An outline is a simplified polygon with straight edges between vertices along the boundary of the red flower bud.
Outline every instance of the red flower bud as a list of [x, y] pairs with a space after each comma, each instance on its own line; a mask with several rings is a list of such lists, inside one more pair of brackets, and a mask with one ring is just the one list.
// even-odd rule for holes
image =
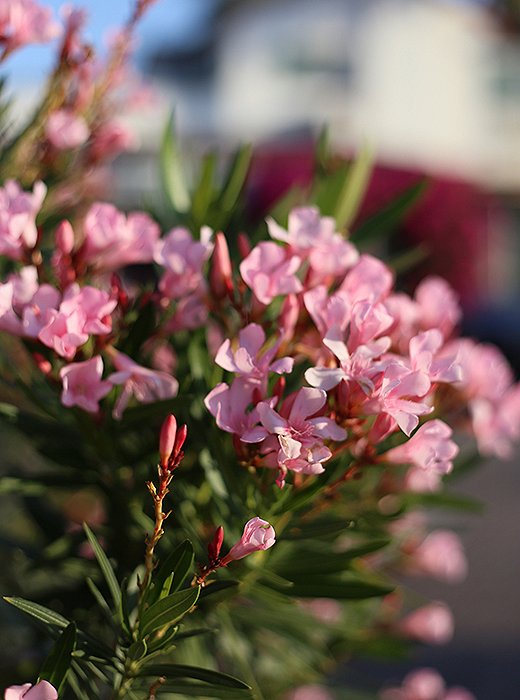
[[219, 526], [216, 530], [214, 536], [212, 540], [208, 545], [208, 554], [210, 565], [213, 566], [217, 562], [223, 542], [224, 536], [224, 530], [222, 526]]
[[162, 425], [160, 434], [159, 445], [160, 463], [162, 467], [166, 467], [173, 451], [176, 439], [177, 427], [177, 423], [175, 418], [171, 413], [165, 420]]

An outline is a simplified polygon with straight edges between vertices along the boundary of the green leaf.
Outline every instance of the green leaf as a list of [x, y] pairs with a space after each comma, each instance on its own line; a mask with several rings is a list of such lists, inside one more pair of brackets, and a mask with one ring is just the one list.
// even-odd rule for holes
[[176, 212], [185, 213], [190, 209], [190, 196], [185, 182], [180, 155], [177, 142], [175, 136], [174, 117], [173, 112], [164, 130], [163, 134], [160, 157], [160, 162], [163, 188], [168, 201]]
[[161, 649], [161, 653], [165, 653], [174, 646], [178, 632], [179, 626], [173, 626], [166, 631], [160, 630], [158, 635], [156, 636], [149, 637], [147, 642], [148, 648], [148, 655], [160, 651]]
[[[41, 605], [19, 597], [4, 597], [5, 601], [17, 608], [26, 614], [34, 618], [45, 626], [51, 627], [66, 628], [71, 622], [61, 615]], [[105, 660], [112, 660], [113, 656], [112, 650], [107, 646], [98, 640], [85, 633], [78, 631], [78, 638], [85, 643], [89, 651], [91, 650]]]
[[[219, 199], [219, 208], [225, 214], [230, 215], [238, 200], [246, 179], [251, 161], [252, 155], [252, 146], [249, 144], [245, 144], [238, 149], [234, 157], [223, 186]], [[223, 226], [224, 222], [219, 225]]]
[[74, 650], [76, 641], [76, 627], [74, 623], [70, 623], [63, 631], [54, 645], [49, 655], [41, 668], [38, 680], [45, 680], [52, 684], [57, 690], [59, 696], [64, 688], [66, 678], [71, 664], [71, 655]]
[[85, 522], [83, 527], [106, 581], [114, 603], [114, 609], [119, 616], [121, 615], [121, 590], [113, 569], [105, 553], [94, 534]]
[[86, 582], [98, 605], [101, 610], [105, 616], [108, 620], [112, 621], [112, 613], [108, 604], [101, 592], [94, 582], [90, 577], [87, 577]]
[[224, 687], [217, 685], [213, 685], [192, 681], [177, 680], [171, 684], [167, 682], [161, 686], [160, 695], [161, 700], [169, 700], [179, 695], [198, 698], [221, 698], [224, 700], [253, 700], [254, 696], [252, 690]]
[[164, 585], [172, 573], [174, 574], [172, 584], [167, 594], [176, 592], [181, 588], [188, 574], [193, 571], [194, 553], [192, 544], [189, 540], [185, 540], [166, 557], [154, 574], [152, 578], [153, 586], [146, 595], [146, 602], [151, 603], [155, 602], [159, 597], [163, 591]]
[[127, 658], [135, 661], [139, 661], [147, 655], [148, 650], [147, 643], [143, 640], [138, 640], [131, 644], [126, 654]]
[[169, 680], [180, 678], [197, 680], [217, 686], [240, 689], [250, 691], [250, 687], [240, 680], [230, 675], [209, 669], [200, 668], [195, 666], [175, 664], [150, 664], [144, 666], [138, 675], [143, 676], [161, 676], [165, 677]]
[[408, 188], [385, 207], [372, 216], [363, 221], [352, 233], [352, 240], [358, 244], [359, 242], [366, 243], [389, 234], [396, 228], [417, 201], [422, 197], [428, 186], [428, 181], [424, 179]]
[[148, 608], [142, 615], [140, 622], [140, 629], [142, 637], [146, 636], [157, 629], [170, 625], [182, 618], [195, 604], [199, 596], [200, 591], [200, 587], [193, 587], [175, 593], [159, 600]]
[[365, 144], [350, 169], [339, 199], [338, 204], [334, 213], [334, 217], [339, 228], [347, 228], [355, 218], [365, 193], [372, 170], [374, 156], [371, 148]]
[[191, 212], [195, 225], [199, 226], [205, 223], [207, 219], [207, 213], [214, 196], [214, 182], [217, 163], [217, 158], [215, 153], [210, 153], [205, 156], [202, 165], [200, 178], [193, 194]]
[[305, 576], [300, 580], [295, 581], [293, 588], [287, 590], [287, 595], [298, 597], [315, 597], [340, 599], [363, 599], [383, 596], [395, 590], [393, 586], [377, 581], [373, 581], [363, 577], [350, 574], [345, 574], [338, 576], [325, 576], [319, 575]]
[[5, 601], [41, 622], [45, 625], [48, 625], [62, 628], [66, 628], [70, 623], [69, 621], [58, 613], [36, 603], [17, 597], [4, 597]]
[[278, 541], [287, 540], [316, 539], [330, 537], [347, 532], [352, 522], [351, 520], [339, 519], [335, 519], [322, 522], [317, 522], [306, 525], [298, 525], [287, 530], [278, 538]]
[[200, 595], [200, 602], [211, 596], [217, 595], [219, 601], [232, 595], [236, 594], [240, 582], [233, 580], [225, 580], [221, 581], [215, 581], [202, 588]]

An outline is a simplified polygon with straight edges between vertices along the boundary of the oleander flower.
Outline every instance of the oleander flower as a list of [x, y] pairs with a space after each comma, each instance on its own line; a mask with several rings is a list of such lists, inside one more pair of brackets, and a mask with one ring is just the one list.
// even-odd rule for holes
[[103, 361], [99, 355], [83, 362], [71, 363], [60, 369], [60, 377], [62, 381], [63, 389], [61, 396], [61, 402], [66, 407], [77, 406], [90, 413], [96, 413], [99, 409], [99, 401], [109, 393], [113, 386], [110, 382], [102, 380], [103, 368]]
[[18, 686], [10, 686], [5, 691], [4, 700], [58, 700], [58, 694], [54, 686], [47, 681], [43, 680], [35, 685], [28, 683]]
[[266, 521], [258, 517], [254, 517], [245, 524], [242, 536], [238, 542], [231, 548], [229, 552], [222, 560], [222, 564], [225, 565], [231, 561], [240, 559], [254, 552], [268, 549], [275, 544], [275, 532], [273, 527]]

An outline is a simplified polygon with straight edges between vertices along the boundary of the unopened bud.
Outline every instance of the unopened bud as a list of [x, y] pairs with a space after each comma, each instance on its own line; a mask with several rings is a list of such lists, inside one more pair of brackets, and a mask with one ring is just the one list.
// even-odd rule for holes
[[39, 353], [35, 352], [33, 355], [33, 357], [39, 370], [45, 375], [49, 375], [52, 370], [52, 366], [51, 362], [47, 360], [44, 356]]
[[166, 467], [168, 463], [170, 456], [173, 452], [176, 438], [177, 428], [177, 423], [175, 418], [171, 413], [165, 420], [162, 425], [160, 434], [159, 445], [160, 463], [162, 467]]
[[69, 221], [63, 220], [56, 229], [55, 236], [56, 248], [64, 255], [70, 255], [74, 246], [74, 232]]
[[209, 278], [211, 291], [217, 299], [222, 299], [233, 290], [232, 273], [232, 267], [226, 238], [222, 232], [218, 232], [215, 236], [215, 244], [212, 258]]
[[240, 232], [237, 237], [238, 248], [239, 254], [241, 259], [245, 259], [251, 251], [251, 244], [249, 238], [246, 233]]
[[218, 560], [224, 537], [224, 530], [222, 526], [219, 526], [216, 530], [214, 536], [212, 540], [208, 545], [208, 556], [210, 564], [211, 565], [215, 564]]
[[172, 457], [177, 463], [179, 460], [179, 456], [187, 436], [188, 431], [187, 427], [184, 423], [177, 431], [173, 448], [172, 453]]

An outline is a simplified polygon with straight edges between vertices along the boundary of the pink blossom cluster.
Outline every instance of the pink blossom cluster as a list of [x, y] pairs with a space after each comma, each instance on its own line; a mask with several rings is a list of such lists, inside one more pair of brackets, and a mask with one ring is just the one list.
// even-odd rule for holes
[[16, 49], [30, 43], [45, 43], [60, 35], [60, 26], [54, 22], [50, 8], [43, 7], [34, 0], [3, 0], [0, 4], [0, 45], [3, 49], [4, 56]]
[[[513, 439], [519, 437], [520, 388], [512, 383], [511, 372], [499, 351], [493, 347], [498, 378], [485, 381], [484, 364], [489, 366], [487, 346], [454, 338], [461, 312], [454, 291], [441, 278], [427, 278], [418, 286], [413, 297], [395, 291], [392, 271], [377, 258], [360, 252], [336, 230], [333, 219], [321, 216], [315, 207], [292, 210], [286, 231], [270, 218], [267, 226], [273, 242], [261, 242], [248, 252], [240, 264], [241, 282], [252, 291], [251, 313], [260, 319], [273, 302], [282, 306], [276, 331], [267, 336], [268, 324], [250, 322], [238, 329], [235, 338], [226, 338], [216, 353], [215, 362], [234, 377], [230, 382], [222, 382], [207, 395], [205, 403], [221, 429], [233, 434], [238, 457], [254, 466], [277, 469], [277, 483], [282, 486], [288, 471], [303, 475], [321, 474], [332, 455], [348, 449], [358, 461], [383, 461], [409, 465], [404, 486], [412, 491], [438, 490], [443, 476], [451, 471], [458, 448], [452, 437], [452, 427], [439, 418], [428, 420], [428, 416], [439, 409], [457, 427], [473, 427], [481, 450], [506, 455]], [[401, 433], [400, 445], [384, 451], [384, 440]], [[304, 364], [307, 385], [287, 393], [284, 386], [299, 385]], [[226, 280], [231, 277], [228, 260], [219, 253], [219, 260], [226, 260]], [[501, 411], [499, 397], [505, 398], [506, 408]]]
[[447, 688], [445, 682], [435, 669], [423, 668], [408, 674], [400, 687], [389, 688], [381, 692], [380, 696], [381, 700], [475, 700], [474, 694], [461, 687], [455, 687]]

